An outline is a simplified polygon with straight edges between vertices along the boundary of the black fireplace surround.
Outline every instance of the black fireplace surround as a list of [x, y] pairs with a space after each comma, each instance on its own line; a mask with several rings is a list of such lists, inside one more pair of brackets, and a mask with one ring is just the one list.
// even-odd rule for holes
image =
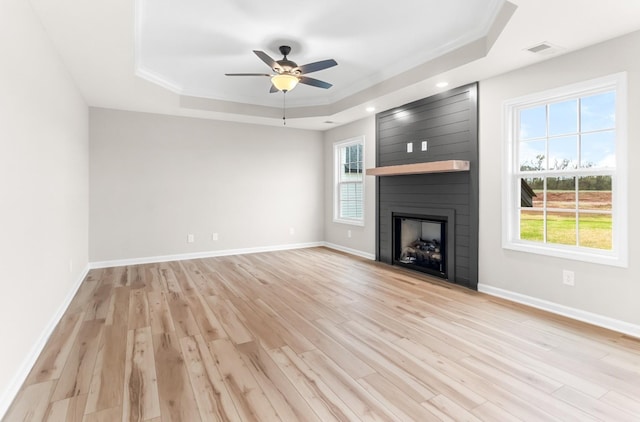
[[[421, 271], [475, 290], [478, 282], [478, 214], [479, 196], [477, 104], [478, 84], [474, 83], [447, 91], [376, 115], [376, 167], [383, 167], [453, 160], [464, 160], [469, 162], [469, 171], [463, 171], [381, 176], [376, 177], [377, 226], [376, 231], [376, 259], [381, 262]], [[402, 243], [396, 217], [445, 222], [444, 239], [439, 240], [439, 248], [430, 233]], [[420, 148], [426, 140], [427, 148]], [[436, 253], [436, 249], [440, 249], [440, 257]]]

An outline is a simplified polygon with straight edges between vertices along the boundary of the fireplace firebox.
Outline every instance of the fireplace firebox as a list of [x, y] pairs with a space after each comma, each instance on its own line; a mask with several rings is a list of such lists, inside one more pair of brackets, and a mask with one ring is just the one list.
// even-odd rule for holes
[[448, 278], [447, 269], [447, 217], [439, 216], [405, 215], [399, 214], [393, 214], [393, 258], [394, 264], [406, 267], [446, 279]]

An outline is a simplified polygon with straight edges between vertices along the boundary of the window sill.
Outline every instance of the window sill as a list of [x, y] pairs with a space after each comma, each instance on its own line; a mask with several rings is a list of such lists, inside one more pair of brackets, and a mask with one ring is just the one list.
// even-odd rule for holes
[[365, 225], [363, 220], [354, 220], [342, 219], [338, 219], [334, 218], [332, 222], [342, 224], [348, 225], [357, 226], [363, 227]]
[[520, 241], [516, 242], [511, 241], [503, 242], [503, 249], [549, 256], [557, 258], [581, 261], [596, 264], [627, 268], [628, 264], [626, 256], [621, 256], [612, 252], [600, 252], [586, 248], [580, 248], [566, 247], [559, 245], [540, 244], [533, 242]]

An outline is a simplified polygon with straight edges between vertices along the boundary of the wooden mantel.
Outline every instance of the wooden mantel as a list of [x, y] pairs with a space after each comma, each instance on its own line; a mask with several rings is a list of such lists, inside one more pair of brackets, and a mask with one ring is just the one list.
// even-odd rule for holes
[[440, 161], [420, 163], [372, 168], [366, 169], [366, 175], [381, 176], [408, 175], [413, 174], [438, 173], [469, 171], [470, 167], [469, 161], [463, 160], [448, 160], [444, 161]]

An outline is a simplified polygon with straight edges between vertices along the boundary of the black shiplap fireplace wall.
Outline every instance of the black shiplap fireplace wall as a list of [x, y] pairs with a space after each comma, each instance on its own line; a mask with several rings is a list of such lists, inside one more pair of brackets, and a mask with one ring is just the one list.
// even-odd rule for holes
[[[393, 259], [392, 214], [399, 211], [417, 215], [432, 215], [440, 209], [442, 216], [453, 216], [454, 250], [454, 263], [449, 272], [449, 281], [477, 290], [478, 264], [478, 111], [477, 103], [478, 84], [474, 83], [377, 114], [376, 119], [377, 146], [376, 167], [448, 160], [467, 160], [470, 164], [470, 170], [461, 172], [387, 176], [376, 177], [377, 189], [377, 260], [391, 264]], [[427, 140], [428, 151], [421, 151], [422, 140]], [[407, 153], [408, 142], [413, 143], [413, 152]]]

